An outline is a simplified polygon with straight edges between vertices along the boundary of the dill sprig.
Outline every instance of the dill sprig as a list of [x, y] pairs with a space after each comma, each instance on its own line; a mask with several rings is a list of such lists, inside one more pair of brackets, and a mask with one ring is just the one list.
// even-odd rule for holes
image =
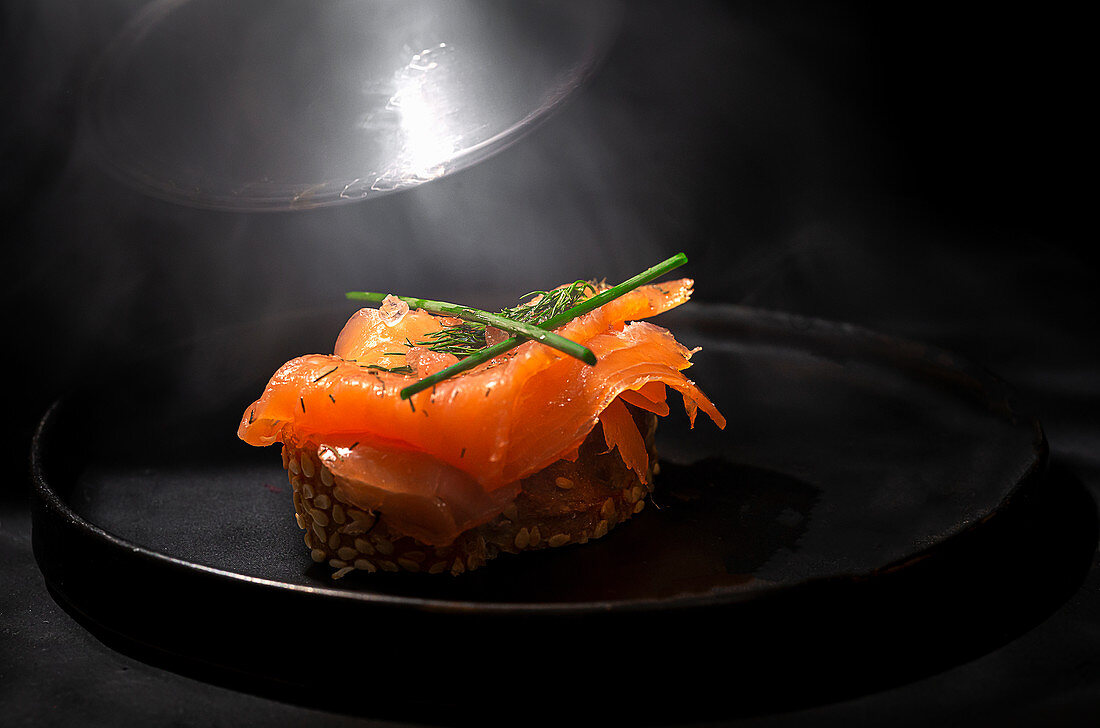
[[[452, 303], [402, 296], [392, 296], [404, 302], [411, 308], [420, 309], [432, 313], [456, 317], [484, 328], [490, 326], [503, 330], [522, 340], [530, 339], [559, 350], [590, 365], [595, 365], [596, 356], [586, 347], [545, 329], [524, 321]], [[384, 302], [388, 294], [369, 292], [349, 292], [345, 294], [348, 299]], [[483, 334], [481, 346], [485, 345]]]
[[[587, 298], [541, 322], [540, 326], [546, 329], [554, 329], [583, 314], [593, 310], [687, 263], [687, 256], [682, 252], [617, 285]], [[456, 363], [401, 390], [400, 397], [406, 399], [446, 379], [473, 368], [506, 352], [524, 342], [524, 338], [514, 336], [503, 341], [479, 350]]]
[[394, 373], [409, 374], [414, 373], [414, 369], [410, 366], [404, 365], [386, 368], [385, 366], [374, 364], [368, 365], [359, 365], [363, 368], [370, 370], [374, 370], [383, 371], [389, 373]]
[[[378, 364], [360, 364], [357, 359], [348, 359], [344, 361], [354, 363], [361, 368], [369, 370], [383, 371], [389, 373], [401, 373], [403, 374], [414, 373], [413, 367], [406, 365], [402, 365], [394, 367], [388, 367]], [[323, 376], [327, 376], [327, 372], [326, 374], [314, 381], [319, 381]], [[396, 355], [404, 356], [404, 354], [398, 354]]]
[[[502, 309], [498, 315], [511, 321], [538, 326], [575, 305], [589, 290], [596, 291], [595, 285], [587, 281], [577, 280], [571, 284], [548, 291], [536, 291], [525, 294], [521, 299], [531, 299], [512, 308]], [[489, 345], [486, 338], [488, 325], [475, 321], [464, 321], [459, 324], [447, 327], [425, 335], [425, 340], [415, 343], [436, 352], [450, 353], [462, 357], [474, 354]]]

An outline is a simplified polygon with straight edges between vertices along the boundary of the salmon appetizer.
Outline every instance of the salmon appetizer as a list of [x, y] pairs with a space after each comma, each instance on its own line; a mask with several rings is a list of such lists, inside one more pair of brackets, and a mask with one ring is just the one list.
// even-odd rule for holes
[[[693, 354], [664, 329], [644, 320], [688, 301], [694, 282], [686, 279], [635, 286], [625, 292], [582, 281], [538, 294], [530, 301], [490, 319], [515, 323], [528, 316], [527, 338], [470, 318], [468, 309], [456, 307], [463, 318], [408, 305], [439, 303], [385, 296], [380, 307], [355, 311], [339, 335], [332, 355], [305, 355], [289, 361], [274, 374], [260, 398], [244, 411], [238, 437], [255, 447], [281, 443], [298, 522], [313, 560], [331, 566], [337, 579], [353, 571], [403, 571], [459, 574], [479, 567], [500, 554], [582, 543], [601, 536], [643, 509], [658, 469], [654, 441], [657, 417], [669, 414], [668, 390], [678, 391], [693, 427], [698, 409], [723, 428], [725, 418], [685, 374]], [[571, 313], [573, 317], [551, 331], [572, 348], [561, 350], [545, 343], [540, 332]], [[605, 303], [592, 307], [607, 293], [616, 293]]]

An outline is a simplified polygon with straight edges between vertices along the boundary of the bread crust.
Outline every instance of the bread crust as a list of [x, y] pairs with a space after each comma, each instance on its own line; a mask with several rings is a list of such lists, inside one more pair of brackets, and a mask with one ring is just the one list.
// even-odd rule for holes
[[335, 487], [335, 477], [316, 456], [317, 448], [314, 443], [284, 443], [282, 455], [292, 488], [297, 521], [314, 561], [332, 566], [334, 579], [355, 571], [399, 571], [460, 574], [478, 568], [500, 554], [563, 546], [601, 537], [643, 509], [658, 467], [654, 442], [656, 415], [628, 405], [644, 439], [649, 458], [650, 476], [648, 485], [626, 466], [616, 449], [608, 451], [599, 423], [582, 444], [576, 461], [561, 460], [521, 481], [519, 496], [498, 515], [483, 525], [463, 532], [450, 545], [430, 546], [390, 526], [384, 512], [366, 512], [346, 502]]

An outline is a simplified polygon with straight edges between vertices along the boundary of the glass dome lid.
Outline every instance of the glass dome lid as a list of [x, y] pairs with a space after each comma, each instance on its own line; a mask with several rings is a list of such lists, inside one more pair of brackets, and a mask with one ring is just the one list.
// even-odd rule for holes
[[614, 37], [619, 7], [610, 1], [503, 2], [443, 0], [157, 0], [140, 11], [108, 49], [90, 83], [83, 118], [98, 156], [112, 173], [149, 194], [196, 206], [244, 210], [300, 209], [360, 200], [418, 185], [471, 165], [502, 149], [557, 107], [590, 73]]

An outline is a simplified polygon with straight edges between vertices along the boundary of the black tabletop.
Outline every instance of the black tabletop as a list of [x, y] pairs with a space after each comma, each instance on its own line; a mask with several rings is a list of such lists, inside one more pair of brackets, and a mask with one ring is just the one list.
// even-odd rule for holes
[[[1095, 517], [1100, 490], [1100, 352], [1093, 329], [1098, 307], [1089, 211], [1078, 172], [1085, 160], [1083, 27], [1057, 4], [1023, 17], [926, 3], [918, 13], [857, 3], [641, 3], [625, 6], [614, 42], [591, 78], [543, 123], [501, 153], [453, 175], [375, 200], [310, 210], [252, 213], [200, 209], [147, 197], [107, 174], [87, 148], [80, 121], [81, 91], [110, 40], [144, 3], [110, 3], [10, 2], [0, 14], [4, 42], [3, 199], [9, 277], [4, 294], [9, 411], [16, 426], [5, 453], [13, 467], [0, 490], [0, 713], [3, 725], [363, 725], [382, 722], [475, 723], [493, 705], [535, 724], [543, 713], [494, 694], [492, 682], [454, 714], [373, 710], [368, 689], [358, 701], [276, 692], [224, 674], [145, 655], [85, 626], [48, 590], [33, 554], [27, 460], [34, 425], [57, 396], [117, 378], [133, 361], [192, 350], [181, 343], [260, 321], [273, 333], [263, 346], [242, 349], [231, 369], [181, 361], [196, 377], [254, 379], [294, 351], [327, 351], [335, 331], [296, 331], [293, 342], [280, 341], [280, 323], [329, 305], [346, 290], [389, 288], [492, 306], [551, 281], [594, 275], [618, 280], [677, 250], [687, 251], [699, 301], [738, 304], [844, 322], [938, 346], [991, 370], [1039, 417], [1051, 447], [1044, 492], [1018, 528], [1039, 547], [979, 634], [957, 634], [948, 607], [929, 615], [958, 642], [917, 666], [883, 658], [881, 683], [857, 691], [792, 684], [762, 712], [714, 699], [702, 711], [629, 711], [631, 722], [669, 724], [704, 720], [728, 725], [1095, 725], [1100, 709], [1100, 566], [1096, 563]], [[578, 654], [575, 670], [547, 692], [600, 695], [599, 658]], [[657, 667], [642, 665], [638, 685], [660, 690]], [[608, 698], [601, 714], [615, 715], [615, 701], [643, 701], [641, 692]], [[176, 393], [202, 402], [205, 389]], [[698, 660], [715, 658], [701, 643]]]

